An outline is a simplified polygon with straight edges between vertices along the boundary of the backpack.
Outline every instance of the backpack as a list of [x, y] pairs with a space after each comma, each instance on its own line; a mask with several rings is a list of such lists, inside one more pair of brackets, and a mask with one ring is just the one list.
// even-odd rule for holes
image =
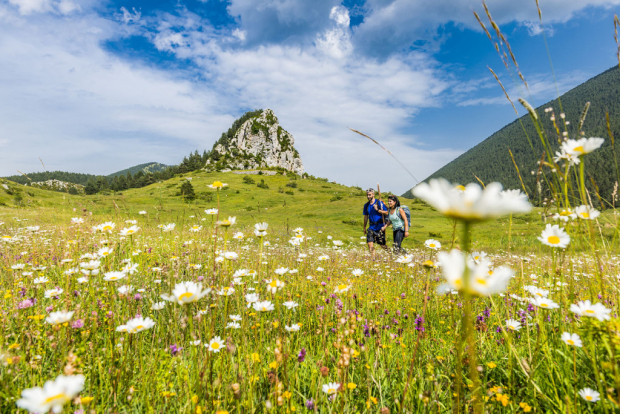
[[404, 211], [407, 219], [408, 225], [410, 228], [411, 226], [411, 215], [409, 207], [405, 205], [401, 205], [400, 208], [402, 208]]

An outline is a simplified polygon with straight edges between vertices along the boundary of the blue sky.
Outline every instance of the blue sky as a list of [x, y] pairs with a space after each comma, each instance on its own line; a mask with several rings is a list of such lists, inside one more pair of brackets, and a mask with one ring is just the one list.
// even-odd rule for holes
[[[376, 184], [399, 193], [416, 184], [387, 154], [346, 128], [351, 127], [372, 135], [400, 159], [420, 180], [516, 118], [486, 66], [497, 72], [513, 100], [526, 93], [518, 83], [514, 83], [473, 16], [473, 10], [485, 17], [481, 2], [470, 0], [180, 0], [174, 1], [0, 0], [0, 175], [43, 170], [40, 156], [47, 169], [104, 174], [151, 160], [176, 165], [189, 151], [207, 149], [246, 109], [273, 108], [283, 127], [293, 134], [308, 173], [364, 188]], [[617, 63], [612, 21], [620, 0], [540, 0], [544, 25], [557, 79], [554, 83], [534, 1], [488, 0], [489, 9], [507, 37], [530, 87], [531, 103], [539, 105], [576, 86]]]

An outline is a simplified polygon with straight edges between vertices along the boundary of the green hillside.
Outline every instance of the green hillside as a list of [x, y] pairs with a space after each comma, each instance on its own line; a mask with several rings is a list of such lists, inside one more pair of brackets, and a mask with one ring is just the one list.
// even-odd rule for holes
[[149, 162], [118, 171], [107, 176], [109, 178], [114, 178], [115, 176], [126, 175], [131, 172], [132, 176], [141, 171], [145, 173], [152, 173], [162, 171], [169, 166], [155, 162]]
[[84, 185], [91, 179], [96, 179], [97, 175], [79, 173], [75, 173], [60, 171], [47, 171], [41, 172], [29, 173], [25, 175], [15, 175], [2, 178], [21, 184], [28, 184], [31, 182], [41, 182], [49, 180], [58, 180], [75, 184]]
[[[609, 113], [611, 129], [615, 137], [620, 135], [620, 69], [615, 66], [571, 90], [560, 97], [562, 109], [557, 99], [546, 103], [536, 109], [543, 126], [553, 145], [553, 151], [557, 150], [559, 137], [550, 120], [550, 114], [544, 112], [544, 108], [553, 107], [557, 120], [561, 121], [559, 115], [563, 111], [570, 122], [568, 126], [569, 138], [576, 138], [579, 118], [587, 101], [591, 103], [583, 128], [586, 137], [604, 137], [606, 141], [602, 148], [589, 155], [587, 160], [588, 183], [592, 189], [592, 179], [604, 199], [610, 199], [617, 177], [611, 142], [608, 136], [606, 122], [606, 113]], [[509, 149], [512, 151], [528, 192], [532, 196], [536, 191], [536, 177], [530, 172], [538, 170], [538, 164], [544, 149], [528, 114], [509, 124], [437, 171], [426, 179], [442, 177], [452, 182], [464, 184], [477, 181], [474, 175], [485, 183], [499, 181], [507, 188], [522, 188], [518, 175], [510, 156]], [[412, 198], [409, 191], [402, 196]]]
[[[284, 243], [287, 233], [297, 227], [323, 232], [323, 236], [332, 235], [350, 245], [365, 247], [365, 238], [362, 232], [362, 209], [367, 197], [361, 189], [328, 182], [323, 179], [304, 179], [281, 175], [242, 175], [231, 172], [223, 173], [199, 171], [146, 186], [108, 194], [74, 195], [32, 188], [0, 179], [0, 220], [7, 226], [21, 226], [12, 222], [16, 209], [20, 208], [20, 215], [40, 224], [64, 223], [77, 216], [84, 217], [90, 226], [110, 219], [121, 224], [126, 219], [142, 218], [160, 223], [193, 224], [197, 222], [209, 227], [213, 216], [206, 216], [203, 210], [217, 206], [216, 192], [206, 186], [217, 179], [230, 185], [220, 193], [221, 216], [237, 216], [237, 223], [232, 230], [251, 234], [255, 222], [269, 222], [271, 234], [280, 234]], [[404, 244], [405, 248], [418, 247], [428, 238], [434, 238], [449, 246], [452, 239], [453, 223], [423, 203], [414, 200], [406, 203], [410, 208], [412, 216], [411, 234]], [[476, 245], [506, 243], [508, 235], [508, 220], [498, 220], [483, 223], [476, 227]], [[528, 239], [540, 231], [538, 213], [513, 217], [513, 245], [528, 247]], [[197, 199], [190, 203], [186, 202], [180, 194], [180, 186], [189, 176]], [[142, 210], [149, 212], [145, 217], [137, 215]], [[388, 228], [388, 240], [391, 245], [392, 234]], [[263, 180], [265, 186], [257, 187]]]

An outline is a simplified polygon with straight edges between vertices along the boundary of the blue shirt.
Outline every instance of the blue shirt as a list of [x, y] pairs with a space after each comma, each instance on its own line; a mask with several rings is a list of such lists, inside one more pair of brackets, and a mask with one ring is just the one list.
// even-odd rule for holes
[[374, 204], [379, 203], [377, 206], [379, 210], [387, 211], [387, 208], [384, 203], [378, 200], [375, 200], [375, 203], [371, 204], [368, 201], [364, 206], [363, 215], [369, 217], [370, 224], [369, 229], [376, 231], [380, 231], [384, 224], [382, 218], [384, 216], [374, 209]]

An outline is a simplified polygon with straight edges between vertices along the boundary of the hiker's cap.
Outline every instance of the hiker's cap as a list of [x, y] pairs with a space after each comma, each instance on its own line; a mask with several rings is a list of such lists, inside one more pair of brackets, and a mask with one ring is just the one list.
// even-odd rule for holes
[[376, 191], [372, 188], [370, 188], [366, 190], [366, 193], [373, 193]]

